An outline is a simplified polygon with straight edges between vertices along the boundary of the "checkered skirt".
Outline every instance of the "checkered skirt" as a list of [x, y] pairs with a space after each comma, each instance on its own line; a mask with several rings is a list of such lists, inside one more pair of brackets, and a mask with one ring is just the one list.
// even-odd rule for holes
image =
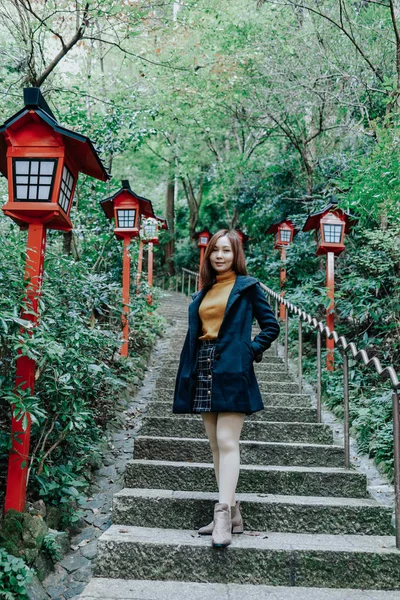
[[214, 359], [216, 344], [215, 340], [199, 340], [199, 348], [197, 374], [197, 382], [195, 396], [193, 406], [193, 412], [197, 413], [204, 412], [211, 412], [212, 378], [212, 366]]

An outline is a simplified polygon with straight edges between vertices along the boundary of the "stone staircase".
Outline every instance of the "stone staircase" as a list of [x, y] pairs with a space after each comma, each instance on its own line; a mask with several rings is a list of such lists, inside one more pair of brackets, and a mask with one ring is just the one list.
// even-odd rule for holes
[[369, 497], [365, 474], [344, 468], [344, 449], [334, 444], [331, 427], [316, 422], [316, 413], [307, 394], [298, 394], [298, 386], [285, 371], [281, 360], [270, 350], [265, 353], [263, 362], [255, 366], [266, 410], [246, 418], [240, 445], [242, 466], [237, 492], [242, 504], [245, 527], [245, 535], [233, 536], [233, 544], [227, 549], [212, 549], [210, 537], [198, 537], [196, 529], [210, 521], [217, 496], [211, 454], [200, 417], [187, 415], [172, 415], [171, 408], [176, 369], [187, 325], [187, 299], [179, 294], [171, 294], [163, 303], [160, 310], [173, 324], [170, 329], [171, 343], [160, 370], [157, 386], [139, 435], [135, 438], [133, 459], [128, 465], [125, 476], [125, 489], [114, 495], [113, 524], [100, 538], [96, 574], [82, 595], [82, 599], [180, 600], [189, 594], [192, 600], [253, 600], [258, 599], [303, 600], [400, 599], [400, 592], [383, 590], [400, 590], [400, 551], [396, 550], [391, 523], [392, 510]]

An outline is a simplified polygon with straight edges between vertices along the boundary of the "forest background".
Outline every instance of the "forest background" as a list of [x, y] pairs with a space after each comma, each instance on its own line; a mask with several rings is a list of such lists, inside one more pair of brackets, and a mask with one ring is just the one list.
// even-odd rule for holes
[[[272, 223], [289, 216], [301, 230], [307, 215], [325, 206], [332, 195], [360, 220], [336, 266], [337, 329], [362, 347], [368, 346], [385, 362], [400, 367], [399, 324], [400, 225], [399, 184], [400, 11], [395, 0], [262, 0], [208, 0], [150, 3], [139, 0], [40, 1], [30, 0], [2, 0], [0, 7], [0, 122], [22, 108], [22, 87], [39, 86], [59, 122], [94, 139], [113, 178], [108, 185], [80, 176], [72, 216], [74, 227], [72, 234], [50, 233], [48, 246], [41, 323], [35, 340], [25, 339], [22, 350], [38, 359], [36, 394], [17, 398], [13, 391], [13, 375], [19, 338], [19, 317], [26, 235], [4, 216], [0, 216], [0, 381], [2, 386], [0, 450], [4, 466], [8, 447], [10, 404], [14, 402], [34, 418], [30, 484], [31, 498], [41, 497], [50, 505], [67, 505], [58, 525], [69, 526], [74, 519], [77, 501], [87, 485], [83, 476], [89, 456], [96, 457], [96, 447], [122, 388], [143, 374], [143, 356], [163, 327], [154, 313], [147, 314], [144, 289], [132, 308], [133, 343], [131, 361], [117, 361], [119, 337], [121, 250], [98, 202], [120, 188], [120, 178], [129, 179], [134, 192], [152, 200], [157, 214], [166, 216], [170, 226], [156, 251], [157, 275], [164, 274], [173, 287], [180, 267], [198, 268], [198, 251], [193, 234], [201, 228], [240, 227], [250, 236], [246, 251], [249, 272], [277, 290], [280, 264], [266, 229]], [[362, 450], [368, 452], [391, 477], [393, 457], [390, 390], [369, 372], [351, 366], [351, 426]], [[326, 303], [324, 262], [315, 256], [315, 243], [309, 234], [299, 233], [287, 254], [288, 299], [322, 318]], [[341, 360], [338, 354], [335, 374], [323, 383], [327, 404], [340, 416], [342, 412]], [[315, 379], [314, 336], [308, 332], [306, 375]], [[0, 198], [7, 201], [6, 179], [0, 179]]]

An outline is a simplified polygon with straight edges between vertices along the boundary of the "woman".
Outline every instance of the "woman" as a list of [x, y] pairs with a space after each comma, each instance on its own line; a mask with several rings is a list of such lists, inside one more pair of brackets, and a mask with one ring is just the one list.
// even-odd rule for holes
[[[279, 325], [256, 278], [247, 276], [244, 253], [237, 232], [224, 229], [217, 232], [211, 239], [206, 250], [201, 272], [202, 290], [193, 295], [193, 301], [189, 307], [189, 328], [181, 354], [175, 389], [173, 413], [201, 413], [212, 451], [215, 473], [219, 491], [219, 502], [215, 505], [213, 522], [199, 530], [199, 534], [212, 534], [213, 546], [228, 546], [231, 542], [231, 533], [243, 533], [243, 525], [239, 504], [234, 501], [240, 466], [239, 440], [245, 415], [264, 409], [253, 367], [253, 361], [260, 362], [264, 352], [279, 335]], [[258, 322], [262, 331], [251, 339], [253, 316]]]

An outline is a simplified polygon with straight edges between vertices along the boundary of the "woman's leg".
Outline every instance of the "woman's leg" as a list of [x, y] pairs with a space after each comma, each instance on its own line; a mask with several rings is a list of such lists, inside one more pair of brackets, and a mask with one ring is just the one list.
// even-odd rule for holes
[[217, 435], [216, 431], [217, 427], [217, 421], [218, 413], [205, 412], [201, 413], [206, 432], [210, 445], [211, 451], [212, 451], [215, 474], [218, 486], [219, 486], [219, 453], [217, 441]]
[[231, 507], [235, 506], [235, 493], [239, 475], [240, 465], [240, 457], [239, 442], [245, 415], [241, 413], [218, 413], [216, 428], [216, 436], [218, 448], [219, 468], [219, 475], [218, 479], [219, 487], [219, 503], [226, 504]]

